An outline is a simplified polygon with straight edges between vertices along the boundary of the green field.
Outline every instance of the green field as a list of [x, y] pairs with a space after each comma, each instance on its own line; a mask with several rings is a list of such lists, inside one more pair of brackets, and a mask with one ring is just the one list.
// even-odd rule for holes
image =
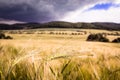
[[[1, 32], [3, 32], [7, 35], [9, 35], [13, 37], [13, 39], [9, 40], [1, 39], [0, 42], [0, 80], [120, 80], [120, 43], [102, 42], [92, 42], [86, 41], [88, 35], [91, 33], [120, 33], [119, 31], [112, 31], [100, 30], [72, 29], [35, 29], [31, 30], [5, 30]], [[111, 41], [116, 38], [120, 36], [108, 35], [107, 34], [107, 38]]]

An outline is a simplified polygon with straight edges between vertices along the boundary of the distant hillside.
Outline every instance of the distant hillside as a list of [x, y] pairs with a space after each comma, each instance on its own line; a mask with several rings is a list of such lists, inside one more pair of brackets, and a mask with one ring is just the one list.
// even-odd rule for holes
[[73, 23], [60, 21], [53, 21], [55, 22], [41, 23], [29, 23], [15, 24], [11, 25], [5, 24], [0, 24], [0, 30], [9, 30], [24, 29], [30, 29], [45, 28], [71, 28], [86, 29], [96, 29], [111, 30], [120, 30], [120, 24], [114, 23], [80, 23], [82, 22], [77, 23]]

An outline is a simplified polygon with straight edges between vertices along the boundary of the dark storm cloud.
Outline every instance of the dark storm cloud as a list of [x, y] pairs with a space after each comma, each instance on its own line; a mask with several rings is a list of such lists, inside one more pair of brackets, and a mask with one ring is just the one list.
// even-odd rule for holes
[[55, 16], [52, 16], [51, 12], [49, 10], [45, 9], [47, 7], [44, 7], [45, 3], [43, 5], [42, 1], [41, 4], [40, 4], [36, 2], [36, 5], [34, 1], [34, 3], [32, 2], [28, 2], [31, 0], [29, 0], [25, 2], [23, 1], [19, 2], [15, 2], [14, 0], [10, 0], [14, 2], [10, 2], [8, 3], [3, 1], [2, 3], [1, 1], [0, 10], [0, 18], [10, 19], [14, 20], [12, 19], [22, 21], [27, 21], [32, 22], [30, 21], [34, 22], [39, 21], [39, 22], [44, 21], [48, 21], [55, 18], [53, 17]]
[[[97, 2], [102, 0], [99, 0], [0, 0], [0, 18], [19, 20], [19, 21], [36, 22], [48, 21], [57, 20], [62, 17], [62, 16], [68, 12], [75, 10], [78, 8], [83, 7], [86, 5], [91, 4]], [[109, 0], [103, 0], [104, 1], [111, 1]]]
[[51, 17], [47, 12], [43, 12], [43, 11], [40, 12], [31, 7], [32, 6], [22, 4], [20, 5], [15, 5], [12, 7], [8, 7], [0, 8], [0, 17], [2, 18], [9, 19], [13, 19], [21, 21], [38, 21], [42, 20], [45, 21], [46, 19], [50, 19]]

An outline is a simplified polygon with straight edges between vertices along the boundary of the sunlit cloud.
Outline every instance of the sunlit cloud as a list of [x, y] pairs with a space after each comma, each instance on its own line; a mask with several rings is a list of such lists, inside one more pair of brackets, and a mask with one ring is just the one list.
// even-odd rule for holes
[[64, 21], [77, 22], [111, 22], [120, 23], [120, 4], [119, 4], [115, 2], [113, 3], [99, 3], [101, 4], [97, 3], [99, 4], [90, 5], [83, 9], [79, 9], [75, 11], [71, 12], [67, 14], [65, 15], [67, 16], [62, 17], [64, 18], [60, 20]]

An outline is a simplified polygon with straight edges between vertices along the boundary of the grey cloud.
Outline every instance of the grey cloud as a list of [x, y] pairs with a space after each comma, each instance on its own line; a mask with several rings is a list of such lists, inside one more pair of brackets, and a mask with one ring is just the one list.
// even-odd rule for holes
[[[79, 8], [81, 8], [87, 5], [95, 3], [101, 1], [102, 0], [98, 0], [0, 0], [0, 18], [12, 19], [17, 20], [30, 22], [32, 21], [36, 22], [47, 21], [57, 20], [63, 16], [65, 14], [71, 11], [73, 11]], [[102, 1], [115, 1], [113, 0], [103, 0]]]

